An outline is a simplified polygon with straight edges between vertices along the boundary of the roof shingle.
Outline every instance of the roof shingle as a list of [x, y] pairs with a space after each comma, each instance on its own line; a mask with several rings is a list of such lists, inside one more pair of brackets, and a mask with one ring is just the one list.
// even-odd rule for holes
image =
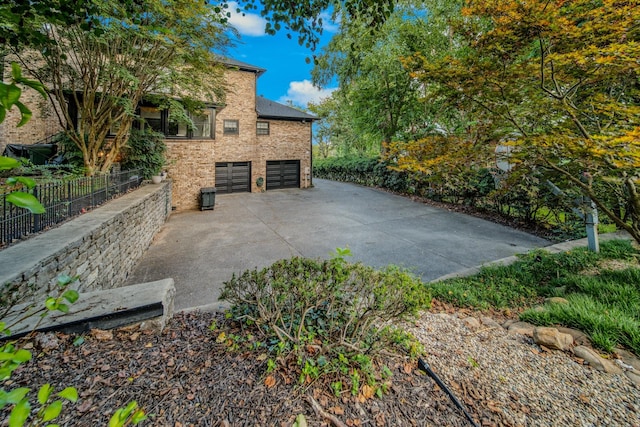
[[292, 120], [316, 120], [319, 119], [315, 116], [296, 109], [270, 100], [261, 96], [256, 96], [256, 109], [259, 118], [287, 119]]

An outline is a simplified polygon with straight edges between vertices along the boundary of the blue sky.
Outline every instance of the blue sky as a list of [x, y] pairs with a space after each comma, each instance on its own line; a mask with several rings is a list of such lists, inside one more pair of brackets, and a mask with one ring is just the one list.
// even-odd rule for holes
[[[290, 101], [301, 107], [306, 107], [308, 102], [317, 101], [331, 92], [334, 88], [316, 88], [311, 83], [311, 74], [312, 64], [307, 64], [305, 58], [312, 56], [311, 50], [298, 44], [296, 34], [289, 40], [286, 36], [286, 31], [282, 30], [274, 36], [264, 34], [265, 20], [258, 14], [235, 14], [236, 5], [231, 2], [229, 10], [233, 12], [229, 22], [239, 31], [241, 38], [236, 42], [237, 46], [229, 50], [228, 56], [247, 63], [263, 68], [267, 70], [258, 80], [258, 94], [275, 101], [283, 103]], [[328, 42], [336, 28], [331, 25], [326, 25], [320, 46]]]

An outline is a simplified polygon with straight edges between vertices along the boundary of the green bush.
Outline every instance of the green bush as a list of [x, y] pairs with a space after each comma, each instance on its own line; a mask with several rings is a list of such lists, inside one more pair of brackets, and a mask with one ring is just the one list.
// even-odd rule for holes
[[[227, 317], [242, 324], [244, 333], [256, 338], [251, 346], [281, 358], [295, 360], [300, 370], [301, 382], [308, 378], [314, 379], [326, 374], [351, 374], [352, 387], [360, 382], [353, 374], [354, 370], [367, 378], [366, 383], [374, 383], [381, 373], [375, 373], [370, 361], [382, 350], [401, 346], [404, 352], [419, 353], [419, 346], [405, 334], [395, 329], [392, 325], [428, 306], [431, 298], [421, 282], [409, 273], [393, 266], [379, 271], [359, 263], [348, 263], [343, 258], [349, 251], [343, 251], [331, 259], [323, 261], [297, 257], [279, 261], [267, 268], [247, 271], [225, 283], [221, 298], [233, 304]], [[272, 361], [269, 369], [275, 369]]]
[[376, 187], [381, 187], [400, 192], [410, 192], [411, 182], [408, 173], [395, 171], [388, 168], [388, 164], [375, 157], [332, 157], [314, 162], [314, 176], [320, 178], [344, 182], [351, 182], [362, 185]]
[[139, 169], [143, 178], [148, 179], [152, 176], [159, 175], [166, 163], [165, 153], [167, 149], [164, 140], [164, 135], [147, 128], [142, 130], [132, 128], [128, 142], [122, 151], [122, 160], [121, 164], [123, 169], [128, 170]]

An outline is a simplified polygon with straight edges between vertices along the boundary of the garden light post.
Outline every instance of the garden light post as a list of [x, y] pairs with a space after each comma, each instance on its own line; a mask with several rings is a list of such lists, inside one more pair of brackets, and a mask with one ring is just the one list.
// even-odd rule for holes
[[[593, 252], [599, 253], [599, 239], [597, 227], [598, 225], [598, 214], [596, 204], [589, 197], [583, 196], [574, 200], [572, 211], [579, 217], [585, 221], [587, 238], [588, 240], [588, 249]], [[549, 180], [547, 180], [547, 184], [555, 195], [564, 196], [564, 192]]]

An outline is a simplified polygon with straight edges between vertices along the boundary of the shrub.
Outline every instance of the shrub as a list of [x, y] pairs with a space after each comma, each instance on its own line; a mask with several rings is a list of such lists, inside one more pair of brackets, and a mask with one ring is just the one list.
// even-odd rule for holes
[[130, 136], [127, 144], [122, 151], [122, 168], [126, 170], [139, 169], [143, 178], [148, 179], [154, 175], [158, 175], [162, 170], [166, 163], [165, 154], [167, 149], [164, 140], [164, 135], [147, 128], [140, 130], [132, 128]]
[[361, 383], [352, 371], [363, 373], [371, 384], [376, 376], [371, 361], [382, 349], [390, 349], [397, 345], [403, 346], [405, 352], [418, 352], [415, 342], [391, 325], [399, 320], [415, 314], [419, 309], [428, 306], [430, 298], [422, 283], [409, 273], [393, 266], [378, 271], [359, 263], [348, 263], [342, 258], [349, 252], [340, 252], [338, 256], [323, 261], [297, 257], [279, 261], [267, 268], [247, 271], [225, 283], [221, 298], [233, 304], [227, 316], [241, 323], [244, 329], [257, 338], [252, 347], [266, 348], [273, 355], [296, 360], [300, 370], [301, 382], [329, 373], [349, 374], [352, 385]]

